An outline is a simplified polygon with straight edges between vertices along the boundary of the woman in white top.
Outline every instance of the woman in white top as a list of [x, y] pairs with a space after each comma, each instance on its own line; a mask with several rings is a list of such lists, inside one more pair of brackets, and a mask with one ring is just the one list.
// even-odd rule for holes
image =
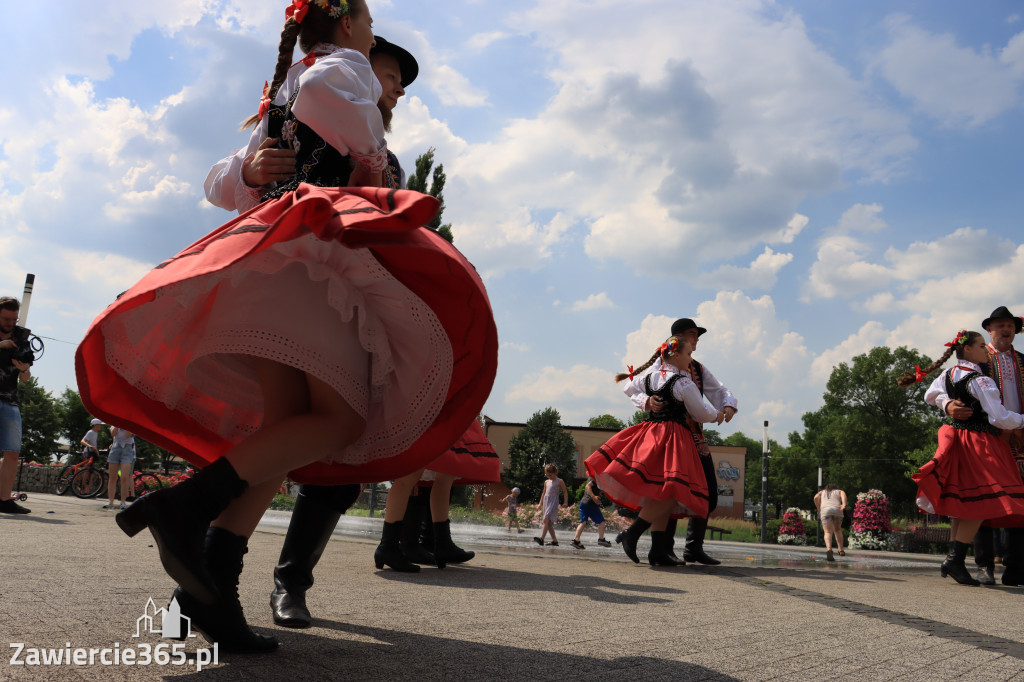
[[842, 525], [844, 511], [847, 505], [847, 495], [833, 483], [828, 483], [825, 488], [817, 493], [814, 498], [814, 504], [818, 510], [820, 519], [824, 530], [827, 561], [835, 561], [832, 549], [832, 537], [834, 536], [839, 555], [844, 557]]

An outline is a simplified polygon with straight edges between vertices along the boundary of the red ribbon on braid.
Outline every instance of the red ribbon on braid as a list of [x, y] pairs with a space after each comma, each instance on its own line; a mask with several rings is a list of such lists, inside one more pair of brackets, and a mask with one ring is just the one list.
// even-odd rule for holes
[[634, 368], [632, 365], [628, 365], [627, 368], [629, 375], [629, 379], [632, 381], [634, 377]]
[[916, 365], [914, 366], [915, 372], [915, 382], [919, 383], [920, 382], [927, 378], [927, 374], [918, 366]]
[[263, 90], [263, 94], [261, 97], [258, 112], [258, 117], [262, 120], [268, 111], [272, 101], [266, 96], [269, 89], [269, 84], [265, 80], [265, 85]]
[[307, 0], [293, 0], [286, 10], [286, 18], [294, 18], [297, 23], [301, 24], [308, 10], [308, 4]]

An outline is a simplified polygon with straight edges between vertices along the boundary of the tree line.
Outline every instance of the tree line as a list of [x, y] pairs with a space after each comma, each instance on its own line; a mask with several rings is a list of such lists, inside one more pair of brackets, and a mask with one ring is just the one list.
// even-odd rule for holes
[[[901, 373], [932, 364], [931, 358], [906, 348], [877, 347], [835, 367], [826, 385], [822, 408], [802, 415], [803, 432], [790, 432], [786, 447], [770, 438], [768, 501], [779, 518], [786, 507], [810, 508], [817, 489], [818, 467], [822, 469], [823, 483], [833, 482], [853, 496], [874, 487], [883, 490], [895, 504], [911, 508], [917, 488], [909, 476], [934, 455], [941, 414], [922, 400], [927, 384], [922, 382], [904, 390], [896, 385], [896, 379]], [[523, 501], [538, 501], [544, 484], [543, 465], [552, 462], [562, 471], [575, 471], [576, 461], [575, 442], [562, 426], [558, 412], [551, 406], [534, 414], [509, 444], [510, 465], [503, 473], [503, 481], [510, 486], [519, 486]], [[746, 447], [744, 498], [758, 503], [761, 497], [762, 440], [737, 431], [723, 438], [715, 429], [706, 429], [705, 436], [710, 445]], [[646, 412], [635, 412], [627, 424], [607, 413], [590, 419], [588, 427], [621, 429], [646, 419]]]
[[[79, 443], [90, 427], [93, 416], [87, 411], [77, 391], [67, 388], [57, 397], [38, 384], [37, 379], [33, 377], [19, 385], [19, 400], [21, 404], [22, 426], [22, 445], [21, 456], [25, 461], [47, 464], [55, 457], [61, 457], [63, 453], [60, 448], [62, 442], [68, 444], [70, 453], [79, 453], [84, 447]], [[135, 438], [139, 469], [161, 464], [165, 469], [173, 458], [173, 454], [137, 437]], [[98, 435], [100, 449], [109, 448], [112, 438], [108, 428], [102, 428]]]

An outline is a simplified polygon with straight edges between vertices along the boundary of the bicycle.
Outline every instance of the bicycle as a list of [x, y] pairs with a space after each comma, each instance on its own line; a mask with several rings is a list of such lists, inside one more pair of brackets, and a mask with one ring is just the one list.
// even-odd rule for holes
[[105, 487], [107, 476], [105, 472], [95, 466], [95, 457], [92, 457], [83, 462], [86, 466], [77, 472], [72, 479], [70, 489], [75, 496], [81, 499], [87, 499], [96, 497]]
[[67, 465], [62, 469], [58, 475], [57, 482], [54, 489], [55, 494], [60, 495], [66, 494], [70, 489], [73, 480], [76, 475], [86, 467], [91, 458], [93, 461], [99, 455], [92, 455], [89, 457], [85, 457], [83, 452], [83, 459], [76, 463]]
[[[151, 492], [162, 489], [164, 485], [160, 478], [153, 473], [144, 471], [134, 470], [132, 477], [132, 491], [125, 503], [130, 502]], [[116, 489], [115, 494], [115, 499], [120, 499], [120, 489], [119, 482], [115, 482]], [[120, 478], [121, 474], [119, 469], [117, 476]]]

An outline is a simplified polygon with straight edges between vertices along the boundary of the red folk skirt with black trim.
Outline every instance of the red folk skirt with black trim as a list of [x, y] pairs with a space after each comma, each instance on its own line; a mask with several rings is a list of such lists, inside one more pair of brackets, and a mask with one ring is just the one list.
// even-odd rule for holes
[[294, 368], [331, 386], [367, 424], [355, 441], [288, 474], [297, 482], [328, 485], [392, 480], [424, 468], [454, 444], [479, 413], [494, 381], [497, 361], [497, 334], [485, 288], [473, 266], [448, 242], [424, 225], [438, 212], [435, 198], [411, 191], [368, 188], [321, 188], [305, 184], [223, 225], [150, 272], [95, 319], [75, 353], [80, 395], [90, 414], [120, 426], [200, 467], [212, 463], [262, 426], [263, 400], [259, 371], [265, 359]]
[[675, 500], [676, 504], [670, 512], [673, 517], [705, 517], [708, 511], [709, 495], [706, 480], [691, 431], [677, 421], [645, 422], [623, 430], [611, 438], [585, 461], [586, 469], [598, 486], [615, 504], [638, 511], [651, 501]]
[[444, 453], [428, 465], [424, 476], [419, 485], [428, 486], [432, 484], [436, 474], [444, 474], [457, 477], [453, 485], [470, 485], [500, 482], [500, 459], [485, 434], [478, 421], [474, 420], [460, 438]]
[[1024, 484], [1007, 442], [1001, 438], [988, 432], [979, 432], [942, 425], [938, 433], [938, 447], [935, 456], [919, 469], [911, 478], [918, 484], [917, 505], [926, 512], [967, 520], [984, 520], [993, 527], [1013, 527], [1024, 526]]

